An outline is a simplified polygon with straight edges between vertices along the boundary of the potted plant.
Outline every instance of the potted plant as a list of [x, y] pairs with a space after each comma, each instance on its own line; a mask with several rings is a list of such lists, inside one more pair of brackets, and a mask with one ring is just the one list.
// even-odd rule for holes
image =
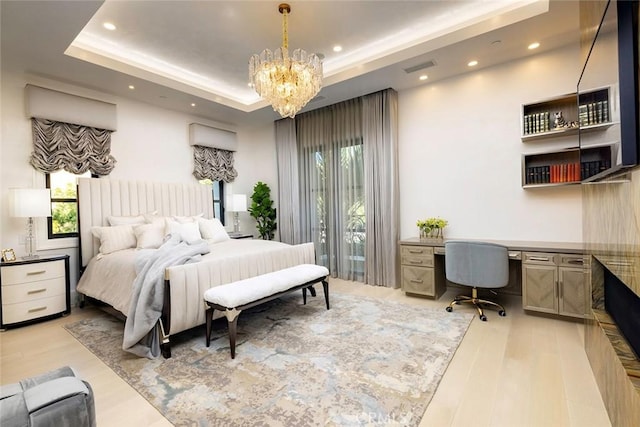
[[276, 210], [273, 206], [273, 201], [270, 196], [270, 187], [265, 183], [259, 182], [255, 184], [251, 198], [252, 201], [248, 211], [253, 218], [257, 221], [257, 230], [263, 240], [272, 240], [274, 237], [274, 232], [277, 228], [276, 219]]
[[448, 221], [437, 217], [431, 217], [424, 220], [418, 220], [416, 224], [419, 229], [421, 239], [430, 238], [443, 239], [443, 229], [448, 225]]

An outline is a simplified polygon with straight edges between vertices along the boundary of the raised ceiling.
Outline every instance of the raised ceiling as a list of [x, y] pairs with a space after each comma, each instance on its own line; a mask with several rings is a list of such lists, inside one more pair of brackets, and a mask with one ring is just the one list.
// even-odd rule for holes
[[[2, 67], [58, 80], [231, 124], [269, 122], [279, 116], [248, 87], [247, 63], [250, 56], [267, 48], [274, 50], [281, 45], [281, 16], [277, 11], [278, 1], [12, 1], [2, 0], [1, 4], [2, 34]], [[324, 55], [324, 86], [318, 97], [307, 106], [307, 110], [389, 87], [401, 90], [487, 67], [571, 43], [579, 43], [577, 1], [466, 1], [292, 1], [289, 22], [289, 46]], [[528, 51], [526, 46], [535, 40], [542, 44], [536, 51]], [[426, 69], [406, 72], [430, 61], [436, 64]], [[102, 27], [105, 22], [114, 23], [116, 30], [110, 31]], [[471, 70], [466, 64], [474, 58], [480, 62]], [[426, 81], [417, 80], [422, 73], [429, 75]], [[333, 52], [334, 45], [342, 46], [342, 52]]]

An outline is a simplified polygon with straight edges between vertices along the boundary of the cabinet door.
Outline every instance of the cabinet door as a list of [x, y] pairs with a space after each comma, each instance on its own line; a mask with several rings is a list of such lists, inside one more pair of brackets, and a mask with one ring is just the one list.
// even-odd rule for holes
[[558, 273], [556, 265], [545, 265], [527, 264], [523, 263], [522, 269], [523, 277], [523, 308], [525, 309], [556, 314], [558, 313], [558, 300], [557, 289]]
[[402, 266], [402, 289], [404, 292], [429, 296], [435, 296], [435, 276], [434, 269], [425, 267]]
[[586, 281], [586, 275], [584, 269], [580, 268], [563, 267], [559, 267], [559, 314], [564, 315], [583, 318], [588, 315], [588, 296]]

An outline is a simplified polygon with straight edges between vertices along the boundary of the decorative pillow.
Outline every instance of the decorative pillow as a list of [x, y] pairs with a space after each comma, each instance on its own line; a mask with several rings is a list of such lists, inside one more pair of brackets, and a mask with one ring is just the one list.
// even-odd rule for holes
[[137, 242], [137, 248], [142, 249], [155, 249], [161, 246], [164, 241], [165, 233], [165, 226], [161, 223], [152, 223], [148, 224], [136, 225], [133, 229]]
[[176, 234], [180, 236], [180, 240], [186, 242], [190, 244], [202, 239], [199, 229], [198, 223], [194, 222], [181, 223], [168, 219], [166, 226], [166, 234]]
[[143, 214], [146, 223], [148, 223], [161, 224], [163, 227], [166, 223], [166, 219], [167, 221], [168, 217], [162, 216], [158, 216], [156, 210], [156, 212], [148, 214]]
[[197, 222], [199, 219], [203, 217], [204, 213], [200, 213], [200, 214], [192, 216], [172, 216], [173, 220], [179, 223]]
[[203, 239], [210, 240], [214, 243], [222, 242], [231, 239], [218, 218], [209, 219], [199, 218], [198, 221], [199, 229]]
[[105, 254], [111, 253], [116, 251], [136, 247], [136, 238], [131, 225], [118, 225], [120, 226], [100, 227], [91, 227], [92, 234], [100, 240], [100, 253]]
[[131, 225], [141, 224], [145, 223], [145, 218], [141, 214], [136, 216], [107, 216], [107, 221], [110, 226]]

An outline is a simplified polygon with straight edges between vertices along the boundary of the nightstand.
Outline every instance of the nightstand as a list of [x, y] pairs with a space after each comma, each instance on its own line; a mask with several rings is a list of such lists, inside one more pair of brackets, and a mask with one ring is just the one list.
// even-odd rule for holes
[[227, 233], [231, 239], [252, 239], [253, 237], [253, 235], [248, 233], [238, 232], [236, 233], [234, 232]]
[[0, 328], [3, 329], [48, 319], [70, 313], [70, 294], [69, 255], [62, 255], [58, 256], [45, 256], [35, 259], [0, 263]]

